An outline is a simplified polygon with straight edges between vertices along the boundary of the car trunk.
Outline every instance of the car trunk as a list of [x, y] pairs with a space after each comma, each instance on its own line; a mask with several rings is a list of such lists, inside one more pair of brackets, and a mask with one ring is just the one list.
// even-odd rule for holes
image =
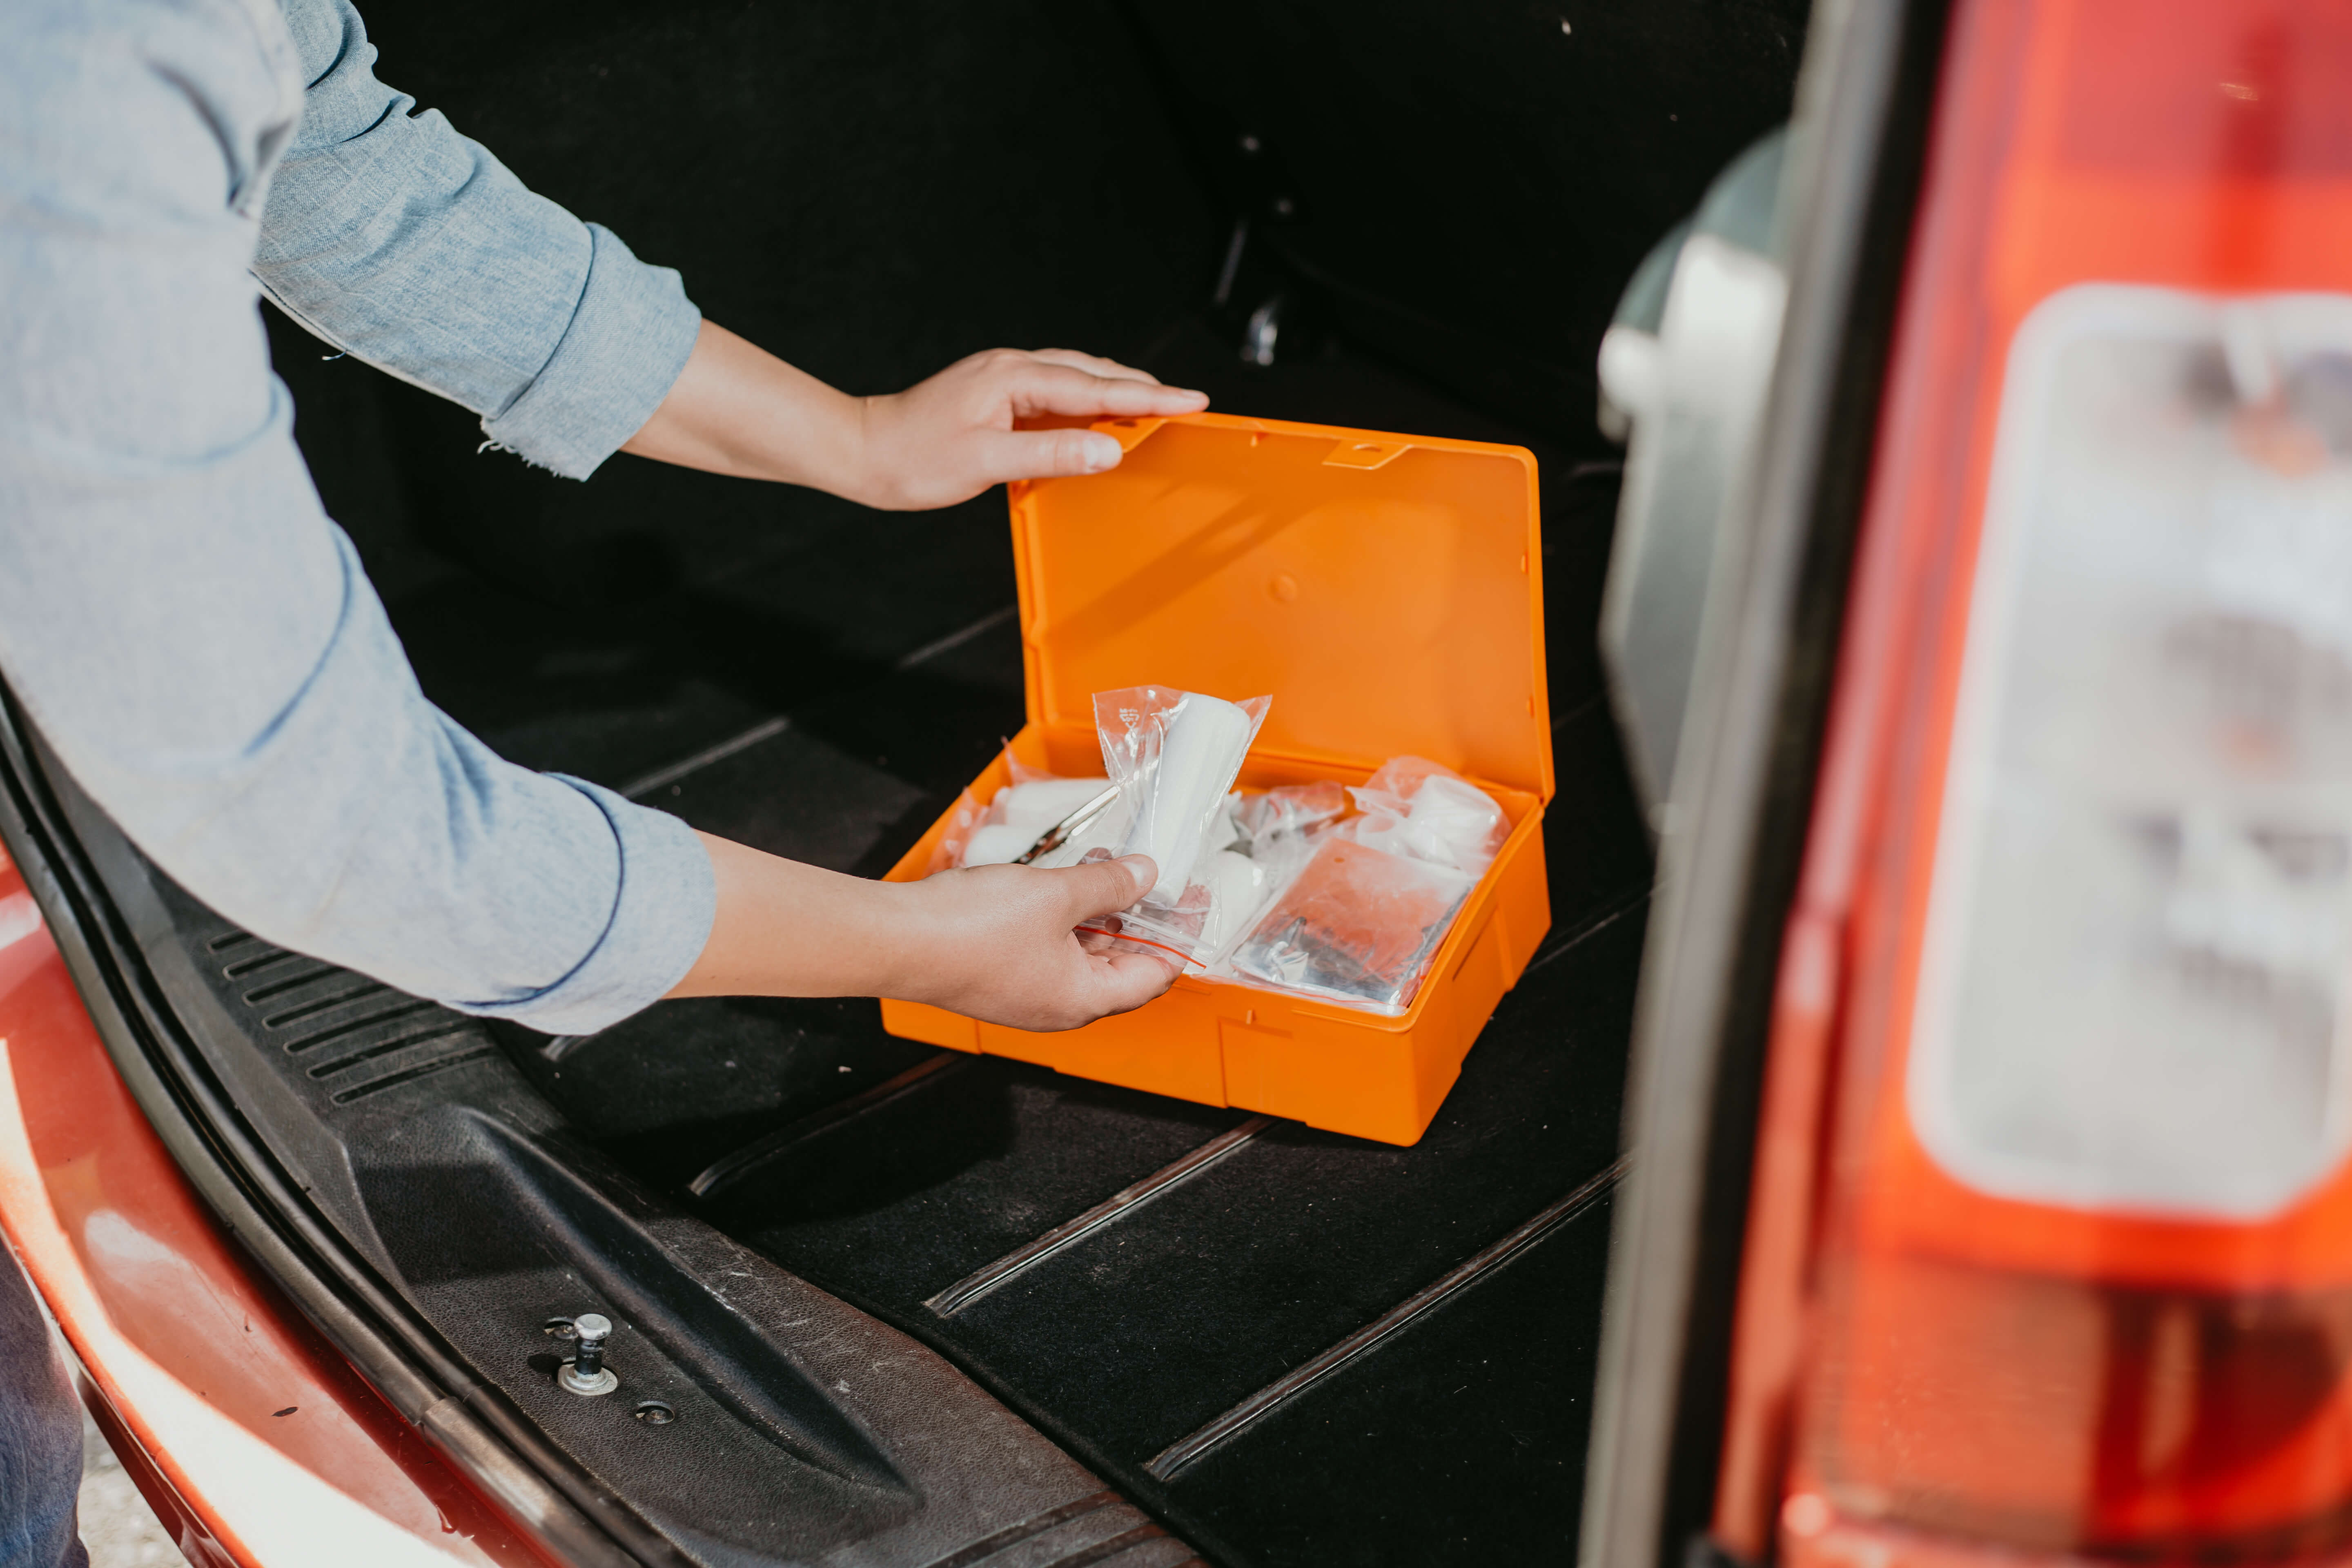
[[[1786, 110], [1802, 7], [1625, 7], [1589, 17], [1512, 5], [1444, 25], [1396, 6], [1149, 17], [1042, 0], [975, 17], [959, 6], [380, 7], [381, 73], [495, 149], [530, 184], [681, 270], [708, 315], [852, 391], [887, 390], [992, 343], [1070, 345], [1137, 363], [1235, 413], [1525, 444], [1539, 458], [1557, 796], [1545, 821], [1552, 931], [1481, 1037], [1428, 1134], [1399, 1148], [891, 1038], [871, 1000], [668, 1002], [587, 1038], [484, 1027], [242, 936], [143, 865], [25, 735], [16, 756], [18, 844], [57, 860], [60, 900], [131, 1017], [109, 1043], [153, 1068], [152, 1114], [180, 1118], [265, 1210], [411, 1360], [465, 1384], [495, 1439], [637, 1560], [981, 1563], [1461, 1563], [1565, 1559], [1576, 1539], [1627, 1056], [1653, 863], [1593, 649], [1618, 484], [1615, 454], [1591, 433], [1591, 351], [1623, 277], [1728, 155]], [[513, 760], [590, 778], [761, 849], [866, 876], [887, 869], [1023, 721], [1022, 654], [1002, 492], [938, 514], [898, 515], [616, 458], [584, 488], [479, 453], [471, 416], [331, 353], [273, 314], [270, 337], [325, 503], [358, 542], [430, 697]], [[615, 1319], [616, 1408], [556, 1392], [548, 1321], [595, 1310]]]

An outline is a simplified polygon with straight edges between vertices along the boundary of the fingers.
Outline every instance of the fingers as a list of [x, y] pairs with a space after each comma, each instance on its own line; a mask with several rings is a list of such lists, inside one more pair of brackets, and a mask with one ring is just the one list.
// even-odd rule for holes
[[1135, 416], [1169, 416], [1195, 412], [1208, 405], [1207, 395], [1195, 391], [1160, 386], [1156, 381], [1100, 374], [1069, 364], [1034, 357], [1013, 367], [1009, 389], [1016, 414], [1024, 416], [1045, 414]]
[[1072, 925], [1126, 909], [1150, 889], [1157, 879], [1157, 870], [1150, 858], [1139, 855], [1118, 859], [1091, 862], [1047, 873], [1059, 880], [1066, 902], [1068, 924]]
[[1103, 378], [1137, 381], [1155, 385], [1160, 384], [1157, 378], [1147, 372], [1104, 358], [1075, 351], [1050, 348], [1030, 352], [1033, 360], [1072, 367]]
[[992, 433], [982, 448], [982, 467], [990, 482], [1100, 473], [1118, 465], [1123, 454], [1118, 441], [1107, 435], [1082, 429]]
[[1090, 1001], [1102, 1016], [1129, 1011], [1140, 1006], [1169, 989], [1178, 975], [1175, 968], [1157, 959], [1131, 952], [1120, 952], [1088, 960], [1092, 981]]

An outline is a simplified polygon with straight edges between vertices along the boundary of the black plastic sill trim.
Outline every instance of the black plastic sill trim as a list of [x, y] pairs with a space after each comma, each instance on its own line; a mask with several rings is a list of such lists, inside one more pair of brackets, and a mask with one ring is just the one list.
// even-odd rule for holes
[[380, 1394], [520, 1531], [558, 1559], [585, 1568], [687, 1568], [687, 1560], [669, 1541], [544, 1440], [500, 1393], [477, 1381], [445, 1343], [342, 1241], [266, 1150], [197, 1055], [146, 966], [145, 960], [68, 829], [34, 757], [14, 695], [0, 687], [0, 836], [39, 908], [111, 1060], [173, 1159], [226, 1229]]

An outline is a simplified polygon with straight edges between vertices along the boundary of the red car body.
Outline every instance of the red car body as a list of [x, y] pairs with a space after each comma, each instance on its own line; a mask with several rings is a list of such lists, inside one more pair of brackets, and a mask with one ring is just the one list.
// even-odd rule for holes
[[254, 1268], [185, 1180], [126, 1089], [16, 868], [0, 853], [0, 1224], [73, 1352], [81, 1397], [160, 1520], [197, 1568], [326, 1562], [529, 1563], [549, 1561], [442, 1462]]

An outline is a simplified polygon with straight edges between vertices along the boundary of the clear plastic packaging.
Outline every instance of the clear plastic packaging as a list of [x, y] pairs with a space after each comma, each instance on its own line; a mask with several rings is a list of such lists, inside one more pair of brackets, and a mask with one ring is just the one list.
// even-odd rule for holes
[[[1465, 900], [1492, 863], [1508, 833], [1508, 823], [1498, 802], [1458, 775], [1425, 758], [1391, 758], [1361, 786], [1347, 790], [1361, 814], [1339, 824], [1272, 842], [1311, 845], [1311, 854], [1277, 889], [1219, 969], [1242, 982], [1288, 990], [1392, 1015], [1409, 1007]], [[1261, 806], [1255, 816], [1280, 820], [1287, 807]], [[1278, 866], [1285, 857], [1277, 848], [1267, 858]]]
[[1213, 894], [1199, 945], [1213, 973], [1231, 949], [1250, 930], [1270, 900], [1288, 884], [1307, 860], [1310, 832], [1344, 814], [1349, 805], [1345, 788], [1333, 780], [1253, 794], [1230, 794], [1204, 840], [1211, 849], [1201, 879]]
[[1410, 1005], [1433, 955], [1478, 878], [1459, 868], [1368, 847], [1343, 827], [1322, 834], [1305, 867], [1275, 900], [1232, 956], [1230, 970], [1243, 979], [1395, 1016]]
[[1252, 857], [1226, 847], [1210, 856], [1203, 879], [1211, 891], [1209, 912], [1201, 934], [1200, 948], [1207, 963], [1214, 963], [1214, 955], [1245, 930], [1245, 924], [1262, 905], [1268, 891], [1268, 868]]
[[1409, 1006], [1467, 895], [1491, 865], [1509, 830], [1501, 805], [1452, 771], [1420, 757], [1394, 757], [1355, 788], [1327, 780], [1255, 794], [1228, 793], [1270, 703], [1264, 697], [1239, 704], [1166, 689], [1142, 688], [1097, 694], [1095, 706], [1108, 778], [1058, 778], [1011, 763], [1013, 780], [983, 808], [970, 800], [942, 848], [942, 866], [1013, 862], [1052, 827], [1115, 783], [1121, 795], [1106, 812], [1034, 865], [1052, 868], [1114, 855], [1150, 854], [1163, 870], [1158, 884], [1131, 908], [1086, 927], [1118, 945], [1235, 983], [1286, 991], [1394, 1016]]
[[1213, 857], [1213, 900], [1201, 943], [1211, 973], [1232, 979], [1230, 952], [1255, 926], [1271, 900], [1287, 888], [1309, 858], [1317, 840], [1316, 825], [1295, 830], [1285, 829], [1242, 840]]
[[1387, 761], [1363, 785], [1348, 791], [1363, 816], [1348, 825], [1358, 841], [1372, 847], [1481, 876], [1492, 863], [1507, 836], [1508, 824], [1500, 806], [1491, 796], [1440, 764], [1417, 757], [1402, 756]]
[[[1212, 957], [1212, 916], [1221, 879], [1218, 859], [1230, 837], [1227, 797], [1272, 700], [1260, 696], [1237, 704], [1209, 696], [1154, 686], [1100, 692], [1094, 697], [1097, 732], [1108, 777], [1120, 787], [1129, 816], [1113, 855], [1148, 854], [1159, 870], [1158, 882], [1138, 903], [1093, 927], [1120, 945], [1196, 968]], [[1238, 873], [1227, 867], [1221, 879], [1238, 888]]]
[[1229, 811], [1238, 837], [1248, 842], [1267, 841], [1286, 833], [1299, 833], [1342, 816], [1349, 808], [1349, 797], [1347, 789], [1335, 781], [1324, 780], [1303, 785], [1280, 787], [1255, 795], [1238, 796]]

